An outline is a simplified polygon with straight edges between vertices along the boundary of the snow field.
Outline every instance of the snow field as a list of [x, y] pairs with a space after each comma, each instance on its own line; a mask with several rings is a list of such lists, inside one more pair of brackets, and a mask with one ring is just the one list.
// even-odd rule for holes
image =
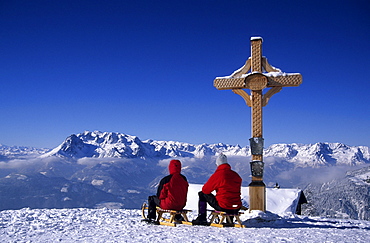
[[[281, 216], [273, 213], [256, 211], [246, 215], [243, 223], [248, 228], [219, 228], [213, 227], [180, 225], [176, 227], [149, 225], [141, 222], [141, 210], [113, 209], [26, 209], [0, 211], [0, 236], [1, 242], [122, 242], [368, 242], [370, 238], [370, 221], [343, 220], [308, 217], [289, 214]], [[195, 217], [196, 212], [192, 212], [191, 219]]]

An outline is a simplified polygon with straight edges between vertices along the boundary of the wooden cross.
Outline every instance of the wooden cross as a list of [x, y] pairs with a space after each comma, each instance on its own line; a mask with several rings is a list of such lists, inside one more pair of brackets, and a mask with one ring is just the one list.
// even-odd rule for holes
[[[290, 87], [299, 86], [302, 82], [302, 76], [298, 73], [288, 74], [281, 71], [280, 69], [273, 67], [268, 63], [267, 58], [262, 56], [262, 37], [251, 37], [251, 57], [249, 57], [244, 66], [237, 70], [229, 76], [223, 77], [219, 77], [214, 80], [214, 86], [219, 90], [231, 89], [235, 93], [241, 96], [252, 111], [252, 137], [250, 140], [251, 144], [252, 160], [251, 164], [252, 174], [252, 182], [249, 186], [250, 204], [250, 210], [257, 210], [266, 211], [266, 206], [265, 185], [263, 182], [263, 147], [262, 124], [262, 107], [266, 106], [273, 95], [280, 92], [283, 87]], [[263, 92], [265, 88], [270, 88], [264, 95]], [[250, 89], [250, 96], [244, 89]], [[255, 166], [258, 162], [260, 167]]]

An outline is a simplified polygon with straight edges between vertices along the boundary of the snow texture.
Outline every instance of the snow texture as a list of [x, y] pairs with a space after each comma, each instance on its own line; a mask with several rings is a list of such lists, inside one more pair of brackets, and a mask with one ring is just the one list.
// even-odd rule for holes
[[141, 222], [140, 210], [114, 209], [30, 209], [27, 209], [0, 211], [0, 234], [1, 242], [126, 242], [355, 242], [359, 243], [368, 241], [370, 237], [370, 222], [366, 221], [346, 220], [337, 220], [315, 217], [308, 217], [289, 215], [280, 216], [268, 212], [264, 213], [259, 211], [252, 212], [243, 219], [243, 223], [247, 228], [219, 228], [213, 227], [180, 225], [176, 227], [149, 225]]
[[250, 39], [251, 41], [258, 40], [263, 40], [263, 38], [261, 37], [251, 37]]
[[[33, 209], [25, 208], [18, 210], [6, 210], [0, 212], [0, 236], [1, 242], [126, 242], [355, 242], [359, 243], [367, 242], [370, 237], [370, 221], [334, 219], [319, 217], [298, 216], [291, 213], [290, 206], [294, 205], [294, 200], [297, 196], [297, 190], [289, 189], [267, 189], [267, 212], [256, 211], [246, 212], [240, 217], [246, 228], [218, 228], [214, 227], [179, 225], [175, 227], [150, 225], [141, 222], [141, 211], [136, 209], [88, 209], [84, 208], [70, 209]], [[187, 209], [193, 209], [189, 216], [190, 221], [196, 217], [197, 197], [193, 195], [203, 186], [190, 184]], [[246, 191], [243, 187], [242, 194], [244, 200]], [[270, 210], [281, 211], [275, 214]]]

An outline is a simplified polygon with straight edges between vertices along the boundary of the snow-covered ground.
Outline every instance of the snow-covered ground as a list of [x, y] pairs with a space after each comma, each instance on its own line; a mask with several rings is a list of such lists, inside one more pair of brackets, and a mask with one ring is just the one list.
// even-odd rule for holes
[[[342, 220], [317, 217], [297, 216], [292, 213], [295, 209], [300, 189], [277, 189], [267, 188], [266, 193], [267, 198], [266, 205], [268, 211], [264, 213], [260, 211], [244, 212], [241, 218], [246, 228], [218, 228], [214, 227], [179, 225], [175, 227], [156, 225], [148, 225], [142, 222], [141, 211], [137, 209], [110, 209], [106, 208], [96, 209], [79, 208], [75, 209], [25, 209], [0, 211], [0, 242], [121, 242], [321, 242], [370, 242], [370, 221]], [[190, 183], [186, 208], [194, 211], [189, 216], [190, 220], [195, 218], [197, 214], [197, 204], [198, 200], [197, 193], [201, 189], [202, 185]], [[242, 187], [242, 197], [244, 202], [248, 202], [248, 187]], [[105, 206], [114, 206], [106, 203]]]
[[221, 228], [202, 226], [194, 226], [180, 225], [176, 227], [149, 225], [142, 222], [140, 210], [113, 209], [102, 208], [104, 209], [32, 209], [10, 210], [0, 212], [0, 242], [126, 242], [357, 242], [369, 242], [370, 236], [370, 221], [364, 221], [331, 219], [314, 217], [298, 216], [290, 214], [282, 215], [273, 214], [268, 212], [264, 213], [256, 211], [245, 215], [243, 221], [247, 228]]

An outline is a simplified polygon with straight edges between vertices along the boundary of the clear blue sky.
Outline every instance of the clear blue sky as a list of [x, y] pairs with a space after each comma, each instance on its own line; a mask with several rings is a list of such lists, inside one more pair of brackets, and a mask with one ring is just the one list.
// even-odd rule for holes
[[266, 146], [276, 143], [297, 143], [340, 142], [350, 145], [370, 145], [370, 79], [369, 75], [370, 59], [370, 4], [367, 0], [329, 1], [290, 1], [204, 0], [172, 1], [98, 1], [92, 0], [34, 1], [0, 0], [0, 144], [54, 148], [70, 134], [96, 130], [118, 132], [135, 135], [142, 139], [170, 140], [194, 143], [221, 143], [248, 145], [250, 136], [250, 109], [241, 97], [228, 90], [220, 91], [213, 87], [214, 77], [229, 75], [242, 66], [250, 55], [250, 37], [263, 36], [263, 53], [272, 65], [287, 73], [298, 72], [303, 75], [303, 84], [298, 87], [283, 88], [282, 92], [274, 95], [264, 110], [264, 137]]

